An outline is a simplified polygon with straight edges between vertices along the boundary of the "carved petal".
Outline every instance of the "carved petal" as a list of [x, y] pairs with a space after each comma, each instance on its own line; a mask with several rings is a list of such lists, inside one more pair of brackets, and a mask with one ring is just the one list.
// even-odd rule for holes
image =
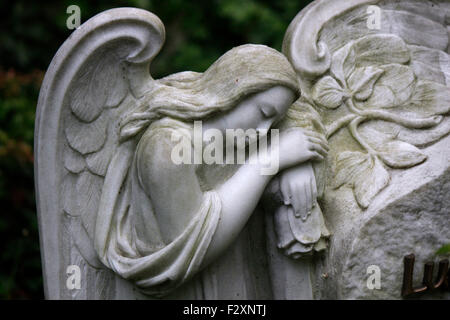
[[313, 88], [312, 94], [315, 102], [321, 106], [331, 109], [335, 109], [339, 107], [343, 102], [344, 94], [343, 90], [336, 80], [330, 76], [326, 76], [321, 79], [317, 82]]
[[375, 83], [380, 77], [384, 72], [384, 70], [374, 67], [365, 67], [361, 68], [357, 68], [350, 76], [347, 82], [350, 89], [351, 89], [354, 96], [357, 100], [366, 100], [372, 95], [373, 89]]
[[393, 168], [407, 168], [412, 167], [423, 162], [427, 159], [427, 156], [414, 146], [405, 142], [399, 141], [391, 141], [379, 146], [379, 155], [382, 160], [389, 166]]
[[321, 211], [319, 206], [315, 206], [312, 211], [310, 216], [307, 217], [306, 221], [304, 221], [300, 218], [295, 217], [291, 209], [289, 212], [288, 217], [289, 223], [292, 233], [296, 240], [305, 245], [315, 243], [320, 239], [321, 235], [321, 230], [320, 217]]

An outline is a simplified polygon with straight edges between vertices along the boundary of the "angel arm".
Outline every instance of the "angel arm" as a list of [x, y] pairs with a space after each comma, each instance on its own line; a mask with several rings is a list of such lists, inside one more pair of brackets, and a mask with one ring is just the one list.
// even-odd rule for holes
[[[171, 161], [171, 152], [174, 144], [171, 140], [171, 130], [165, 129], [148, 139], [144, 136], [141, 141], [139, 151], [138, 166], [142, 185], [152, 200], [156, 218], [160, 226], [163, 239], [170, 241], [178, 237], [194, 218], [202, 205], [205, 194], [201, 189], [196, 174], [194, 165], [177, 165]], [[222, 254], [242, 230], [258, 202], [271, 176], [260, 175], [260, 168], [256, 165], [243, 165], [231, 178], [223, 183], [215, 192], [220, 200], [221, 204], [220, 212], [211, 214], [221, 215], [201, 263], [200, 269], [206, 266]]]

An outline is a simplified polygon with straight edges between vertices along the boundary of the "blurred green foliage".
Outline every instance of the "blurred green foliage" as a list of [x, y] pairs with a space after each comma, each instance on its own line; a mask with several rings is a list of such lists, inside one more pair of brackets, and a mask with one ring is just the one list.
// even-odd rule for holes
[[450, 254], [450, 244], [445, 244], [447, 245], [443, 245], [441, 248], [440, 247], [436, 253], [438, 255], [446, 255]]
[[27, 74], [18, 74], [12, 70], [6, 72], [0, 69], [0, 206], [2, 210], [0, 217], [0, 234], [2, 238], [0, 242], [0, 298], [26, 298], [42, 296], [42, 285], [38, 235], [35, 207], [33, 172], [33, 153], [32, 149], [35, 107], [39, 88], [42, 78], [42, 72], [34, 71]]
[[163, 22], [166, 28], [166, 44], [152, 65], [152, 75], [157, 78], [176, 72], [188, 70], [201, 72], [228, 50], [235, 46], [247, 43], [265, 44], [279, 50], [287, 27], [298, 12], [311, 1], [293, 0], [199, 0], [195, 1], [181, 0], [90, 0], [34, 1], [16, 0], [0, 2], [0, 203], [2, 210], [0, 217], [0, 299], [13, 299], [43, 298], [42, 279], [37, 222], [35, 207], [33, 171], [33, 142], [35, 110], [39, 89], [43, 74], [57, 50], [73, 31], [66, 28], [66, 21], [69, 16], [66, 12], [67, 6], [75, 4], [81, 8], [81, 22], [85, 21], [99, 12], [116, 7], [139, 7], [155, 13]]

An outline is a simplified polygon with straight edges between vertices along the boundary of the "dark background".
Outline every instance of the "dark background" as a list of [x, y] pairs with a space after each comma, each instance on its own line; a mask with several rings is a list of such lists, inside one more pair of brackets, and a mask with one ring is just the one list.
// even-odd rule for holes
[[77, 1], [48, 1], [36, 2], [17, 0], [0, 2], [0, 10], [0, 201], [0, 299], [44, 299], [34, 189], [33, 166], [33, 143], [35, 110], [41, 82], [44, 74], [53, 56], [72, 31], [66, 28], [67, 15], [66, 10], [69, 5], [78, 5], [81, 9], [81, 23], [105, 9], [128, 6], [144, 8], [156, 14], [163, 22], [166, 28], [166, 42], [162, 51], [152, 65], [152, 75], [157, 78], [176, 72], [189, 70], [201, 72], [224, 53], [232, 47], [246, 43], [264, 44], [280, 50], [286, 28], [298, 12], [311, 1], [305, 0], [199, 0], [193, 1], [177, 0]]

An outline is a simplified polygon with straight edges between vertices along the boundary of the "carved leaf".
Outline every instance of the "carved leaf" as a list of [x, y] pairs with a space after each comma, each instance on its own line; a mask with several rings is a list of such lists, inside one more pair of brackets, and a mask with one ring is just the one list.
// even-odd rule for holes
[[415, 77], [411, 68], [407, 66], [396, 64], [381, 66], [384, 72], [377, 82], [374, 87], [373, 93], [369, 99], [360, 105], [362, 108], [392, 108], [404, 104], [411, 96], [415, 87]]
[[384, 72], [384, 70], [374, 67], [365, 67], [361, 68], [357, 68], [350, 76], [347, 81], [348, 85], [352, 92], [352, 93], [357, 100], [366, 100], [372, 95], [373, 89], [375, 83], [380, 77]]
[[416, 147], [408, 143], [396, 140], [397, 141], [391, 141], [379, 146], [379, 155], [383, 162], [389, 166], [393, 168], [409, 168], [424, 162], [428, 157]]
[[340, 80], [342, 84], [345, 83], [348, 76], [353, 71], [355, 67], [356, 57], [355, 51], [353, 47], [354, 42], [351, 42], [346, 45], [340, 49], [336, 51], [333, 55], [331, 64], [330, 71], [335, 78]]
[[359, 205], [364, 208], [368, 207], [375, 196], [388, 185], [390, 178], [389, 174], [379, 159], [375, 156], [358, 152], [345, 151], [338, 156], [336, 169], [337, 173], [335, 179], [336, 185], [334, 186], [338, 187], [344, 184], [348, 184], [353, 187], [354, 196]]
[[442, 115], [450, 112], [450, 89], [447, 87], [438, 83], [429, 81], [423, 81], [419, 80], [411, 97], [412, 98], [397, 110], [397, 112], [413, 112], [417, 113], [421, 116], [427, 116]]
[[312, 93], [313, 98], [316, 103], [321, 106], [331, 109], [335, 109], [339, 107], [343, 103], [344, 93], [341, 87], [333, 77], [327, 76], [321, 79], [317, 82], [313, 88]]
[[368, 164], [364, 171], [359, 175], [356, 178], [354, 182], [354, 194], [357, 201], [360, 206], [364, 208], [368, 207], [375, 196], [389, 184], [390, 179], [390, 175], [381, 162], [378, 157], [374, 156], [369, 156], [367, 160]]
[[359, 152], [344, 151], [338, 155], [336, 162], [336, 172], [334, 184], [334, 188], [338, 188], [343, 185], [346, 184], [352, 185], [354, 180], [356, 176], [360, 174], [364, 169], [365, 164], [367, 156], [366, 154]]
[[405, 42], [398, 36], [386, 34], [379, 34], [375, 35], [368, 35], [355, 42], [354, 47], [356, 55], [356, 62], [357, 66], [379, 66], [389, 64], [402, 64], [407, 63], [410, 59], [410, 52]]

